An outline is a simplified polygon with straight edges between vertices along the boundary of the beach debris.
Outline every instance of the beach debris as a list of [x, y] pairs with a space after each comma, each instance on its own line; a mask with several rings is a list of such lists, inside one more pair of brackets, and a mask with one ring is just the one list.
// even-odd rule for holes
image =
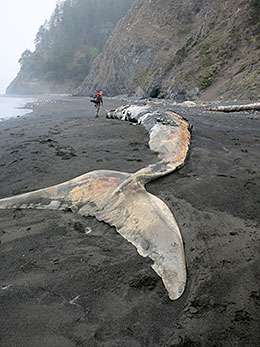
[[87, 234], [91, 233], [92, 231], [93, 230], [89, 227], [87, 227], [84, 229], [84, 233]]
[[86, 227], [81, 223], [77, 221], [74, 221], [74, 228], [77, 232], [78, 231], [83, 234], [88, 234], [92, 232], [92, 229], [90, 227]]
[[195, 107], [198, 105], [193, 101], [191, 101], [187, 100], [189, 101], [185, 101], [181, 103], [176, 104], [179, 106], [186, 107]]
[[80, 298], [80, 295], [79, 295], [69, 301], [70, 304], [72, 305], [81, 306], [75, 302]]
[[[70, 211], [85, 216], [94, 216], [97, 220], [105, 222], [115, 227], [118, 233], [135, 246], [139, 254], [144, 257], [149, 257], [153, 262], [152, 268], [161, 278], [168, 292], [170, 299], [175, 300], [181, 296], [185, 288], [186, 280], [186, 270], [184, 248], [181, 233], [172, 213], [165, 203], [155, 196], [146, 191], [145, 184], [151, 181], [168, 174], [183, 166], [188, 152], [190, 140], [190, 127], [187, 121], [177, 114], [157, 105], [145, 104], [147, 105], [127, 105], [106, 113], [107, 118], [121, 119], [140, 124], [145, 128], [149, 135], [149, 143], [150, 149], [158, 154], [159, 161], [132, 173], [104, 170], [99, 170], [90, 172], [63, 183], [47, 188], [0, 200], [0, 209], [21, 208], [25, 206], [29, 208], [54, 209], [65, 210], [69, 207]], [[85, 228], [86, 233], [91, 232], [91, 228]]]

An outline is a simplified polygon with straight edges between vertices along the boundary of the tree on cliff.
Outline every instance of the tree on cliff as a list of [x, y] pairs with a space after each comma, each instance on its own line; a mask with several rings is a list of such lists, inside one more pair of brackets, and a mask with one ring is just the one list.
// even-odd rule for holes
[[19, 62], [20, 65], [25, 67], [25, 66], [29, 64], [30, 58], [32, 54], [32, 52], [31, 51], [27, 49], [28, 50], [26, 50], [23, 52], [21, 57], [18, 62]]

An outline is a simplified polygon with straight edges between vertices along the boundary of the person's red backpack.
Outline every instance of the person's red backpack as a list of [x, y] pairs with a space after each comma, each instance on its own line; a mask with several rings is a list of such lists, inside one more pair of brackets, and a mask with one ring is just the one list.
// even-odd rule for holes
[[90, 100], [91, 102], [96, 103], [100, 103], [102, 99], [101, 95], [98, 93], [97, 93], [94, 98]]

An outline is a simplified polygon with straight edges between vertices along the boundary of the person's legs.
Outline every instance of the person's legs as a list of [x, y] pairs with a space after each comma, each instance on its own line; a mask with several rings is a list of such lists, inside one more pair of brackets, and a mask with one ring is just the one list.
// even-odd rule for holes
[[96, 110], [96, 117], [98, 117], [99, 112], [100, 108], [100, 104], [95, 104]]

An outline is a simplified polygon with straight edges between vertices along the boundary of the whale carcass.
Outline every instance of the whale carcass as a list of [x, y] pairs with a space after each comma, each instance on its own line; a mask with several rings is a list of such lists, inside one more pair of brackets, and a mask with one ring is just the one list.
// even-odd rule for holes
[[84, 216], [94, 216], [97, 220], [105, 222], [116, 228], [117, 232], [134, 245], [140, 255], [150, 258], [153, 262], [152, 267], [161, 278], [172, 300], [178, 299], [184, 291], [186, 282], [186, 270], [184, 248], [181, 233], [173, 215], [165, 203], [155, 196], [146, 191], [145, 184], [150, 181], [170, 173], [183, 165], [188, 152], [190, 140], [190, 131], [189, 124], [179, 115], [169, 110], [161, 109], [157, 106], [147, 105], [129, 105], [120, 107], [115, 110], [107, 112], [107, 117], [135, 122], [145, 127], [149, 135], [149, 145], [151, 150], [158, 153], [158, 162], [141, 169], [134, 173], [128, 173], [106, 170], [93, 171], [57, 185], [0, 200], [0, 209], [32, 209], [69, 210]]

